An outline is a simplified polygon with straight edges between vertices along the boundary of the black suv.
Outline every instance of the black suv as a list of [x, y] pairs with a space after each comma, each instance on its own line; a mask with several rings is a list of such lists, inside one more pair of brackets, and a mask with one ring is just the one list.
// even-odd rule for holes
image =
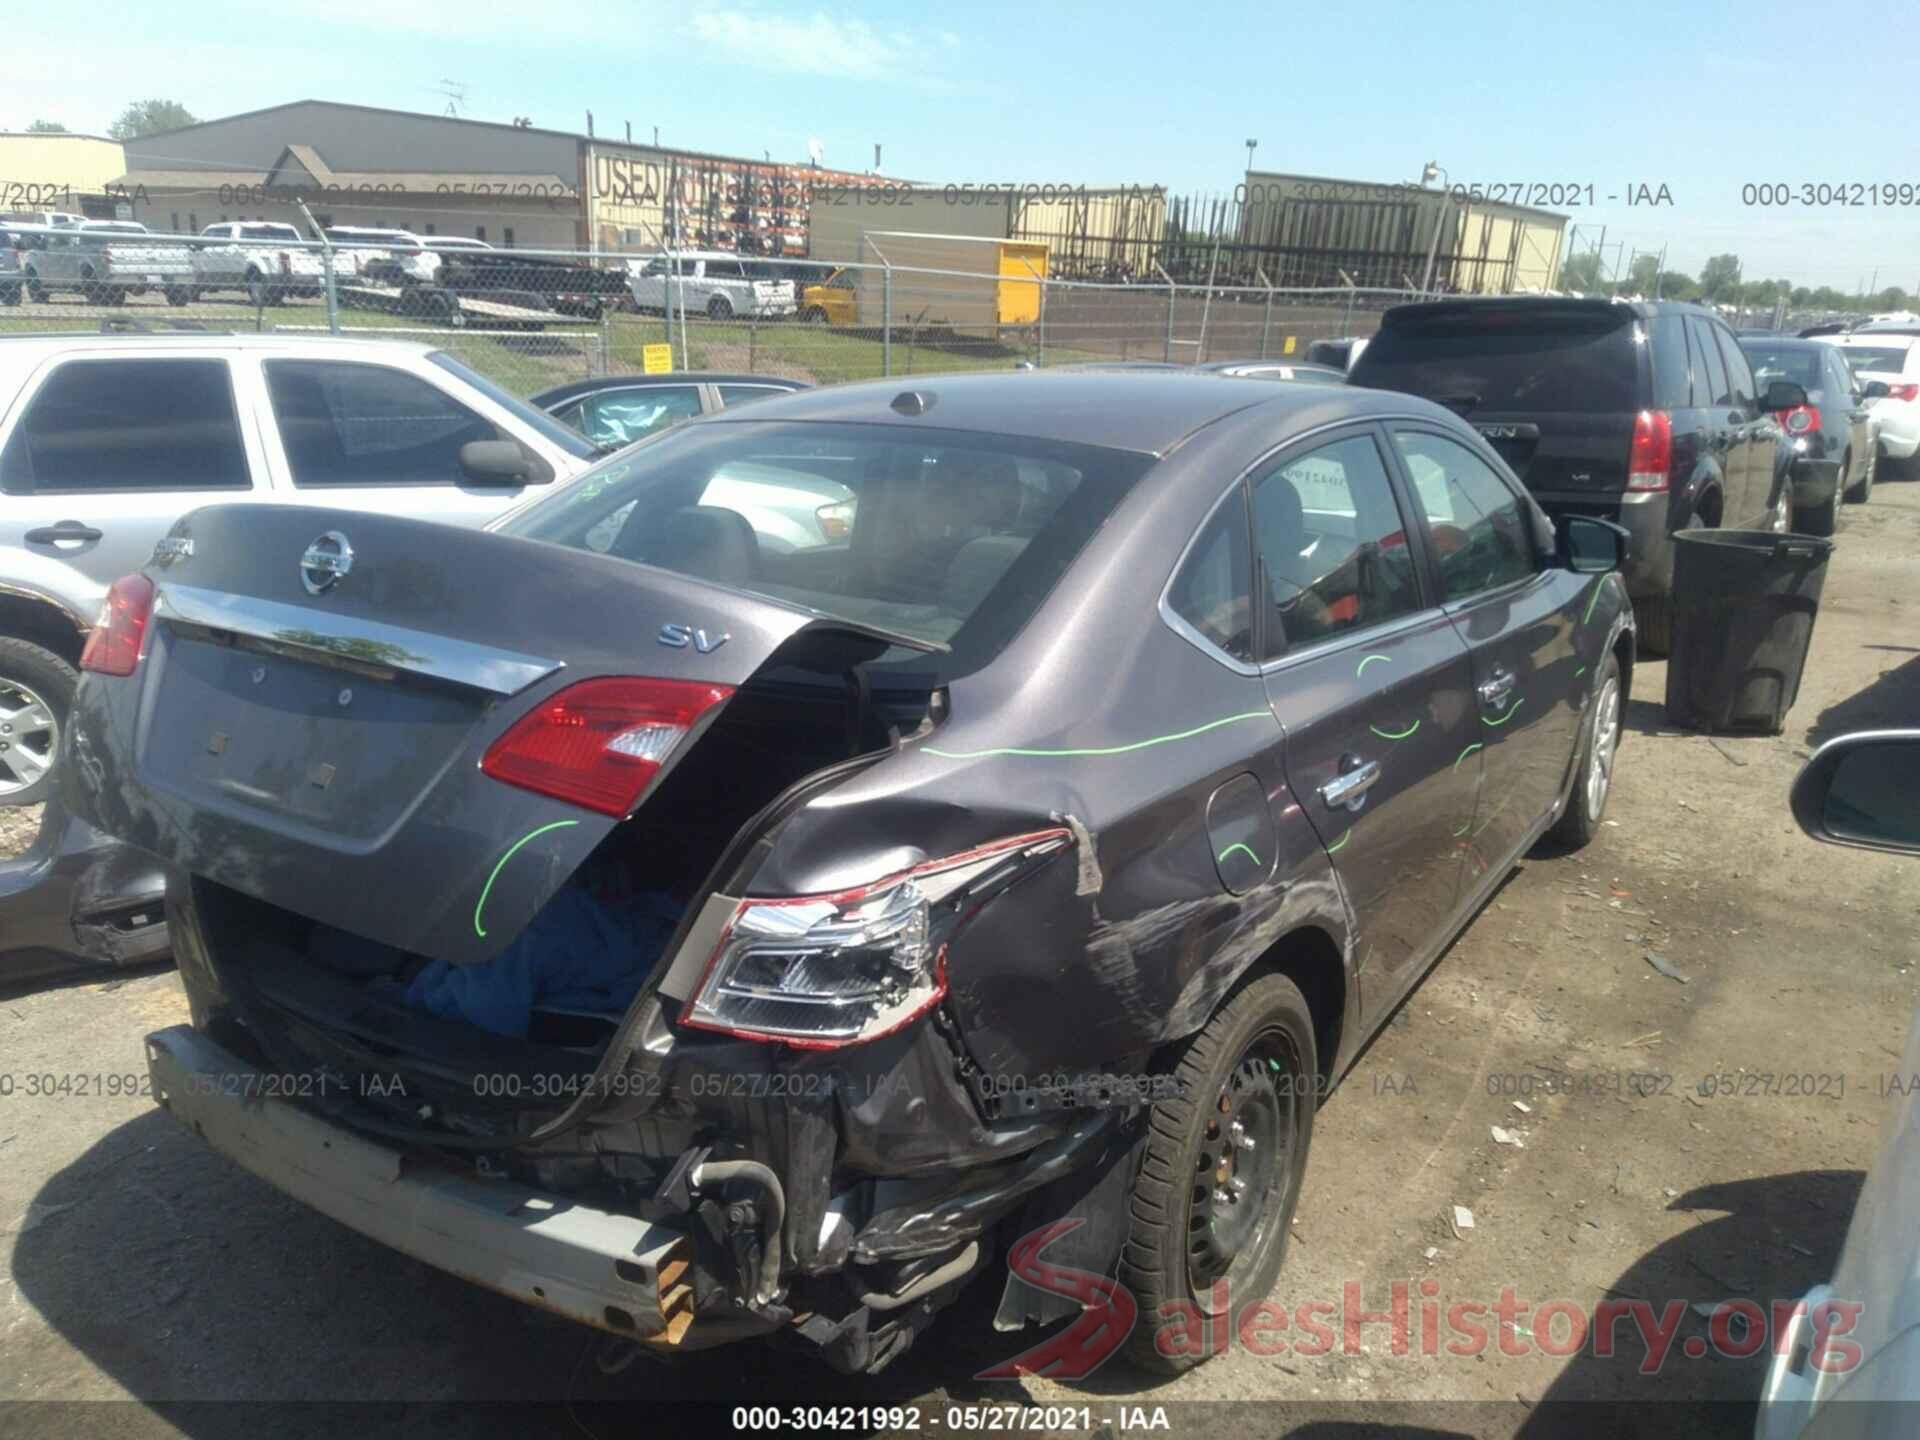
[[1416, 394], [1455, 409], [1487, 438], [1551, 515], [1585, 514], [1620, 523], [1633, 537], [1624, 574], [1637, 611], [1641, 649], [1666, 654], [1670, 634], [1671, 532], [1695, 527], [1771, 528], [1779, 516], [1786, 482], [1782, 434], [1772, 412], [1794, 408], [1796, 386], [1758, 396], [1748, 360], [1726, 323], [1704, 307], [1677, 303], [1504, 297], [1411, 304], [1391, 309], [1350, 373], [1350, 383]]

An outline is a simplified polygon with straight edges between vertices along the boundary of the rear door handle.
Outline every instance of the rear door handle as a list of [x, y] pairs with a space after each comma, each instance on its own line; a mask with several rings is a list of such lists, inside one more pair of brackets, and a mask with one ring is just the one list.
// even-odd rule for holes
[[41, 544], [51, 544], [62, 542], [96, 541], [103, 538], [103, 531], [72, 520], [63, 520], [53, 526], [36, 528], [25, 532], [24, 538], [28, 543]]
[[1360, 764], [1321, 786], [1319, 792], [1323, 800], [1330, 808], [1355, 807], [1381, 775], [1380, 765], [1376, 760]]

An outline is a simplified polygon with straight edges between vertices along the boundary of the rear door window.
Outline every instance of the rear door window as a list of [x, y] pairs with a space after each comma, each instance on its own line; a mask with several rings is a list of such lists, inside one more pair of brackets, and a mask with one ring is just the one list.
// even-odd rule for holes
[[268, 391], [295, 486], [455, 484], [462, 480], [458, 451], [468, 442], [503, 438], [494, 425], [420, 378], [388, 366], [353, 363], [273, 360], [265, 363]]
[[1729, 379], [1709, 324], [1701, 318], [1689, 316], [1687, 323], [1696, 371], [1695, 397], [1696, 405], [1724, 407], [1733, 404]]
[[1393, 435], [1426, 521], [1428, 536], [1441, 578], [1444, 600], [1455, 601], [1529, 577], [1537, 570], [1527, 516], [1520, 498], [1489, 465], [1460, 442], [1427, 432], [1396, 429]]
[[1244, 488], [1238, 487], [1218, 508], [1196, 538], [1168, 593], [1169, 608], [1205, 640], [1236, 661], [1249, 662], [1253, 659], [1250, 572], [1251, 550]]
[[1254, 534], [1265, 588], [1266, 622], [1262, 658], [1272, 659], [1342, 633], [1396, 619], [1420, 609], [1419, 593], [1404, 523], [1394, 496], [1386, 465], [1371, 434], [1361, 434], [1329, 444], [1287, 461], [1255, 480], [1253, 491]]
[[37, 391], [0, 456], [0, 490], [9, 495], [149, 490], [208, 491], [249, 489], [251, 484], [227, 362], [219, 359], [158, 358], [130, 360], [73, 360], [60, 365]]
[[1752, 374], [1744, 354], [1730, 332], [1709, 322], [1708, 329], [1718, 341], [1728, 376], [1729, 393], [1732, 405], [1746, 412], [1752, 412], [1757, 401]]
[[1354, 365], [1354, 383], [1419, 395], [1471, 416], [1482, 413], [1605, 413], [1637, 410], [1638, 364], [1631, 318], [1624, 311], [1552, 316], [1522, 310], [1490, 310], [1438, 317], [1434, 322], [1388, 328], [1375, 337]]
[[723, 384], [717, 387], [723, 406], [732, 408], [788, 392], [778, 387], [761, 385]]

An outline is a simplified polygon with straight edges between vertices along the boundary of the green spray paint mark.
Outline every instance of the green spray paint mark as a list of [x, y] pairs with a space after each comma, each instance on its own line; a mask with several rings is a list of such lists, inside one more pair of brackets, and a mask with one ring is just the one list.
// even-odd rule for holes
[[1514, 714], [1524, 701], [1524, 696], [1515, 700], [1507, 712], [1499, 720], [1491, 720], [1481, 715], [1481, 723], [1494, 727], [1504, 725]]
[[492, 887], [501, 871], [517, 851], [533, 839], [556, 829], [574, 826], [581, 822], [573, 820], [562, 820], [541, 826], [531, 831], [507, 849], [493, 868], [481, 892], [474, 911], [473, 922], [477, 936], [485, 938], [488, 933], [481, 924], [481, 916]]
[[1245, 843], [1234, 843], [1221, 852], [1217, 858], [1219, 863], [1224, 863], [1228, 856], [1237, 851], [1244, 852], [1254, 864], [1260, 865], [1259, 857]]
[[1351, 837], [1351, 828], [1349, 828], [1336, 843], [1327, 847], [1326, 853], [1330, 856], [1338, 852], [1346, 846]]
[[1573, 678], [1577, 678], [1586, 672], [1588, 666], [1582, 665], [1573, 672]]
[[1599, 595], [1604, 586], [1605, 582], [1604, 576], [1600, 581], [1597, 581], [1590, 597], [1589, 603], [1582, 621], [1583, 626], [1590, 621]]
[[1403, 731], [1396, 733], [1385, 731], [1376, 726], [1369, 726], [1370, 730], [1379, 737], [1391, 740], [1400, 740], [1408, 738], [1416, 732], [1421, 724], [1420, 720], [1416, 719], [1410, 727]]
[[1039, 749], [1011, 747], [995, 748], [965, 752], [954, 752], [931, 746], [923, 747], [925, 753], [956, 760], [1003, 756], [1035, 758], [1096, 757], [1119, 755], [1194, 737], [1229, 724], [1255, 719], [1272, 719], [1271, 711], [1264, 710], [1233, 715], [1185, 731], [1117, 746], [1088, 748]]
[[1483, 748], [1483, 742], [1476, 742], [1464, 748], [1454, 763], [1453, 768], [1456, 772], [1460, 765], [1468, 755]]
[[1377, 653], [1368, 655], [1360, 661], [1356, 671], [1356, 678], [1364, 672], [1368, 665], [1375, 662], [1391, 663], [1392, 657]]
[[1456, 838], [1460, 837], [1466, 834], [1471, 827], [1472, 823], [1471, 816], [1464, 824], [1453, 831], [1452, 835]]

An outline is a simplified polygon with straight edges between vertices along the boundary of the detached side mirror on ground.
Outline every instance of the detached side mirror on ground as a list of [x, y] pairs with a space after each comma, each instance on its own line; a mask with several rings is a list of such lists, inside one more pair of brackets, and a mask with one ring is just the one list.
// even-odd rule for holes
[[522, 485], [547, 483], [553, 477], [546, 466], [512, 440], [485, 440], [468, 442], [460, 447], [459, 463], [464, 476], [473, 483], [488, 485]]
[[1761, 408], [1767, 412], [1776, 413], [1804, 407], [1810, 402], [1807, 392], [1800, 384], [1784, 379], [1776, 379], [1769, 382], [1764, 395]]
[[1603, 573], [1624, 568], [1628, 557], [1630, 534], [1624, 527], [1611, 522], [1588, 516], [1571, 515], [1562, 517], [1556, 528], [1557, 548], [1562, 565], [1577, 573]]
[[1793, 784], [1790, 801], [1795, 819], [1807, 834], [1818, 840], [1890, 852], [1920, 854], [1920, 730], [1863, 731], [1838, 737], [1819, 748]]

